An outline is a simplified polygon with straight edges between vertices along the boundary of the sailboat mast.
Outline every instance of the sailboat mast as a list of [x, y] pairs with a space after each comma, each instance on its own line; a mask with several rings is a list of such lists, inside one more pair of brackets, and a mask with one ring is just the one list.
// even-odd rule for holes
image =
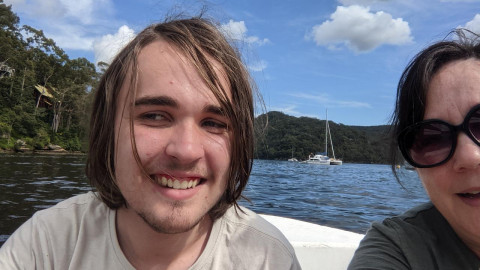
[[335, 157], [333, 143], [331, 135], [331, 132], [328, 124], [328, 131], [330, 142], [331, 147], [332, 151], [333, 159], [337, 159]]
[[328, 111], [326, 108], [326, 116], [325, 123], [326, 121], [325, 128], [325, 155], [328, 156], [328, 148], [327, 141], [328, 137], [327, 139], [328, 133], [327, 134], [328, 130]]

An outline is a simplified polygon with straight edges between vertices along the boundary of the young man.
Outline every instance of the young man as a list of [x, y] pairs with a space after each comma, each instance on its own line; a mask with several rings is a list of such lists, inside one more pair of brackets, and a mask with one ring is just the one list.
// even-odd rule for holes
[[87, 164], [87, 175], [98, 193], [89, 193], [71, 198], [49, 209], [38, 212], [12, 235], [0, 251], [0, 268], [77, 269], [300, 269], [292, 247], [277, 229], [249, 210], [239, 207], [237, 203], [246, 184], [251, 170], [253, 154], [253, 102], [250, 78], [238, 54], [214, 26], [202, 18], [170, 21], [148, 27], [120, 52], [103, 76], [96, 93], [91, 121], [90, 148]]

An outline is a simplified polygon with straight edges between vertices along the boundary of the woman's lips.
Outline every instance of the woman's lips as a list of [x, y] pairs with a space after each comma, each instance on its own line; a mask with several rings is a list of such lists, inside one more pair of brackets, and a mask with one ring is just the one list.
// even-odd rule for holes
[[458, 193], [459, 196], [467, 198], [475, 199], [480, 198], [480, 191], [474, 191], [472, 192]]

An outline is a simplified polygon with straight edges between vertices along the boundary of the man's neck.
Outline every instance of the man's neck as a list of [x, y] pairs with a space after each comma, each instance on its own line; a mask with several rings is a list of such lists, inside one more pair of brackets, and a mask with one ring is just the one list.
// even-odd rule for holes
[[154, 230], [138, 215], [130, 209], [122, 207], [117, 210], [116, 221], [117, 237], [121, 248], [126, 257], [133, 266], [137, 269], [187, 269], [196, 261], [203, 251], [207, 243], [213, 224], [211, 218], [207, 215], [196, 225], [190, 230], [186, 232], [173, 234], [168, 234], [160, 233]]

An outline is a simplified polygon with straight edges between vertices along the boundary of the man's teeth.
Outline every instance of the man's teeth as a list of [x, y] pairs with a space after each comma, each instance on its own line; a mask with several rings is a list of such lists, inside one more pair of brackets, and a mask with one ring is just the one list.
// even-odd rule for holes
[[161, 185], [165, 187], [169, 187], [175, 189], [182, 189], [195, 188], [199, 181], [199, 179], [187, 181], [181, 181], [177, 179], [173, 180], [172, 179], [168, 179], [165, 177], [161, 177], [161, 179], [156, 178], [156, 182]]

